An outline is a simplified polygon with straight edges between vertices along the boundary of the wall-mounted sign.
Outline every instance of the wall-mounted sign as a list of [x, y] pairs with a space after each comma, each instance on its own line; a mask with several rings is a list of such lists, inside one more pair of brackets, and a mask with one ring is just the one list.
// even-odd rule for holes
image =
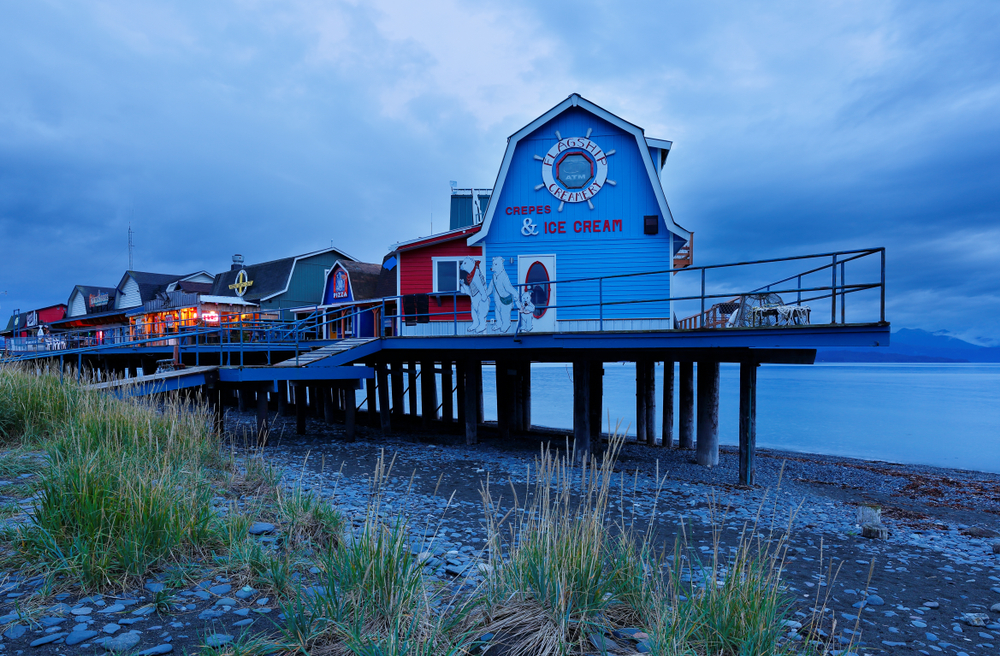
[[214, 311], [206, 311], [202, 313], [202, 317], [203, 321], [207, 324], [219, 324], [219, 314]]
[[349, 297], [349, 280], [346, 271], [339, 269], [334, 274], [334, 285], [332, 295], [332, 299], [344, 299]]
[[229, 289], [235, 290], [237, 297], [243, 297], [247, 288], [253, 285], [253, 281], [248, 279], [248, 275], [245, 269], [241, 269], [238, 273], [234, 284], [228, 285]]
[[27, 314], [26, 327], [33, 327], [37, 326], [37, 311], [32, 311]]
[[561, 202], [557, 210], [561, 212], [566, 202], [574, 203], [587, 202], [590, 209], [594, 208], [591, 199], [607, 184], [616, 185], [615, 181], [608, 179], [608, 157], [614, 154], [614, 149], [605, 153], [597, 144], [589, 139], [590, 131], [588, 130], [587, 137], [569, 138], [564, 139], [557, 133], [558, 142], [550, 148], [544, 157], [535, 156], [541, 160], [543, 184], [536, 186], [536, 191], [545, 188]]
[[88, 298], [89, 305], [90, 307], [101, 306], [107, 305], [109, 301], [109, 295], [105, 292], [101, 292], [97, 294], [90, 294]]

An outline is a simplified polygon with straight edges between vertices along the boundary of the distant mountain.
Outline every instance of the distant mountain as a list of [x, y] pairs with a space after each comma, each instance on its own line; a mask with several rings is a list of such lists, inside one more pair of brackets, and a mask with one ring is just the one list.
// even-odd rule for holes
[[1000, 348], [979, 346], [940, 332], [933, 333], [922, 330], [904, 328], [892, 333], [888, 347], [865, 348], [849, 351], [827, 348], [817, 349], [817, 362], [960, 362], [991, 363], [1000, 362]]

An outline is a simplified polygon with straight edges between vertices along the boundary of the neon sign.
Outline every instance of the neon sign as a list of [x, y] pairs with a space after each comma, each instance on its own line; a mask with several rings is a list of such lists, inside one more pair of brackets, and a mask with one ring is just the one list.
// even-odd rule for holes
[[206, 311], [202, 313], [202, 317], [205, 323], [212, 324], [218, 324], [220, 319], [219, 314], [214, 311]]

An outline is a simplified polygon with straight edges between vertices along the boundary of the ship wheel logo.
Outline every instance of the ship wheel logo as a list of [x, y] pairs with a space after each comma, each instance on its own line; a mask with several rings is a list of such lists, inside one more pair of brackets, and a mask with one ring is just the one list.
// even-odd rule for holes
[[253, 285], [253, 281], [248, 279], [248, 275], [245, 269], [241, 269], [237, 275], [235, 283], [228, 286], [230, 289], [234, 290], [238, 297], [243, 297], [247, 288]]
[[558, 140], [543, 157], [535, 154], [535, 159], [541, 161], [543, 183], [536, 186], [535, 190], [547, 189], [552, 195], [560, 201], [559, 212], [563, 210], [565, 203], [575, 203], [586, 202], [591, 210], [595, 209], [591, 199], [607, 184], [615, 186], [616, 182], [608, 178], [608, 158], [615, 154], [616, 150], [604, 151], [590, 138], [592, 130], [588, 129], [585, 137], [569, 137], [564, 139], [558, 131], [554, 134]]

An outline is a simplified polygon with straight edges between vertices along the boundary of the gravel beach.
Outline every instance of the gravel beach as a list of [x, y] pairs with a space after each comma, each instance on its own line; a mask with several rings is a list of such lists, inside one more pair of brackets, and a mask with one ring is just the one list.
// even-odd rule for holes
[[[614, 508], [641, 530], [651, 529], [658, 546], [671, 550], [681, 530], [692, 553], [710, 558], [716, 539], [724, 555], [748, 529], [766, 537], [787, 533], [788, 547], [783, 578], [796, 601], [790, 636], [817, 606], [826, 604], [826, 624], [858, 654], [905, 653], [1000, 654], [1000, 554], [994, 554], [1000, 520], [1000, 475], [760, 450], [756, 488], [737, 487], [737, 453], [724, 447], [718, 467], [709, 470], [692, 463], [694, 453], [627, 444], [618, 459]], [[537, 435], [501, 443], [485, 430], [481, 445], [467, 447], [457, 435], [411, 432], [404, 437], [383, 438], [379, 432], [359, 427], [357, 442], [344, 443], [342, 427], [309, 419], [307, 437], [294, 435], [294, 421], [278, 417], [263, 455], [283, 473], [282, 486], [301, 486], [328, 498], [357, 525], [370, 498], [373, 467], [381, 454], [394, 465], [382, 489], [385, 510], [409, 515], [414, 552], [424, 559], [426, 573], [454, 587], [470, 589], [479, 582], [484, 542], [482, 488], [487, 478], [502, 508], [509, 508], [514, 492], [523, 493], [540, 444]], [[24, 606], [42, 583], [8, 571], [0, 575], [0, 653], [70, 654], [118, 651], [150, 655], [196, 649], [199, 644], [223, 644], [245, 632], [271, 632], [281, 610], [261, 592], [218, 577], [202, 580], [177, 593], [178, 604], [169, 615], [158, 615], [151, 602], [163, 583], [151, 578], [142, 588], [115, 595], [83, 597], [67, 592], [48, 597], [29, 614]], [[878, 505], [888, 539], [866, 539], [857, 524], [858, 506]], [[226, 429], [236, 436], [253, 425], [253, 416], [229, 412]], [[254, 527], [264, 541], [276, 527], [263, 522]], [[550, 445], [560, 448], [566, 441], [555, 434]], [[655, 526], [647, 526], [655, 503]]]

